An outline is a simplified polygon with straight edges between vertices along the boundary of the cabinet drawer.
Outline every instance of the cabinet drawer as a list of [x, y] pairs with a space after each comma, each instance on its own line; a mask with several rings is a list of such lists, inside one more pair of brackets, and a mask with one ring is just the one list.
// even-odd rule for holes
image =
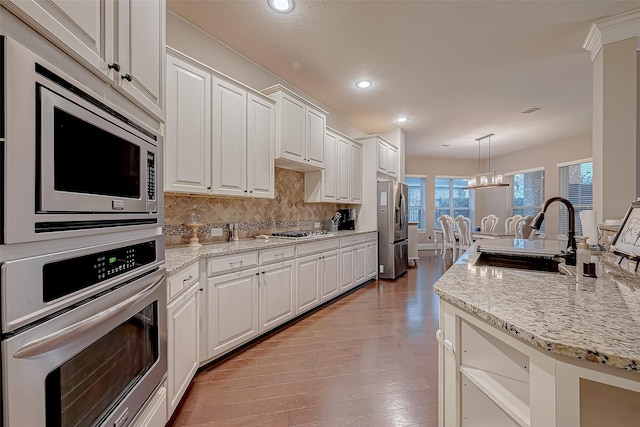
[[184, 270], [179, 272], [176, 274], [168, 277], [167, 281], [168, 299], [168, 303], [180, 294], [183, 290], [187, 288], [198, 280], [199, 270], [199, 263], [195, 262]]
[[295, 253], [295, 245], [286, 246], [270, 249], [261, 250], [259, 253], [259, 257], [260, 265], [263, 265], [279, 261], [287, 260], [293, 258]]
[[378, 232], [373, 232], [371, 233], [367, 233], [367, 242], [377, 241], [378, 238], [377, 233]]
[[207, 272], [209, 277], [240, 269], [250, 268], [258, 265], [258, 253], [256, 252], [245, 253], [236, 255], [227, 256], [212, 258], [209, 259], [207, 263]]
[[323, 241], [297, 245], [297, 256], [299, 257], [314, 253], [327, 251], [339, 248], [339, 239], [331, 239]]
[[367, 235], [365, 234], [361, 234], [357, 235], [351, 236], [341, 238], [340, 240], [341, 242], [340, 247], [346, 247], [361, 244], [366, 243], [367, 239]]

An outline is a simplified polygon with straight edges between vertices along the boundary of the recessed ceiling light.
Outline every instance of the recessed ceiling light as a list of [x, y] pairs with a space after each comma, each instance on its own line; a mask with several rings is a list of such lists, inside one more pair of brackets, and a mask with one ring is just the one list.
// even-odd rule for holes
[[294, 4], [293, 0], [268, 0], [269, 6], [274, 10], [277, 12], [282, 13], [286, 13], [290, 12], [293, 8]]
[[369, 80], [360, 80], [355, 83], [356, 87], [363, 89], [369, 88], [371, 87], [373, 83]]
[[406, 117], [398, 117], [395, 121], [398, 123], [402, 123], [407, 121], [410, 120]]

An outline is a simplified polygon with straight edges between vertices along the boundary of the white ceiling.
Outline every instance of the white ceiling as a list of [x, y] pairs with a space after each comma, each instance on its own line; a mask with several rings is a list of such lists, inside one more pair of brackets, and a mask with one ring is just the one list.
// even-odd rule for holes
[[[592, 78], [590, 54], [581, 47], [594, 20], [640, 7], [640, 1], [543, 0], [519, 1], [369, 1], [297, 0], [293, 11], [286, 15], [273, 12], [265, 1], [168, 0], [168, 9], [192, 23], [255, 62], [336, 111], [367, 133], [382, 133], [401, 126], [405, 130], [407, 154], [435, 157], [478, 158], [478, 144], [475, 139], [490, 133], [496, 134], [491, 140], [491, 157], [590, 133], [592, 112], [591, 96]], [[354, 82], [361, 77], [373, 80], [375, 86], [365, 91], [354, 87]], [[407, 115], [411, 120], [399, 126], [393, 120], [400, 115]], [[530, 115], [520, 113], [534, 105], [544, 108]]]

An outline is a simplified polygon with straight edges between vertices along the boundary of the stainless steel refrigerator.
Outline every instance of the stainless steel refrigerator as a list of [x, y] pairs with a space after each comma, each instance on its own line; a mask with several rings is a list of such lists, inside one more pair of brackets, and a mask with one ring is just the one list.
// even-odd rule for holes
[[379, 277], [385, 279], [394, 279], [407, 271], [408, 259], [408, 188], [405, 184], [395, 181], [382, 181], [377, 184], [377, 203], [378, 207], [377, 218], [379, 237]]

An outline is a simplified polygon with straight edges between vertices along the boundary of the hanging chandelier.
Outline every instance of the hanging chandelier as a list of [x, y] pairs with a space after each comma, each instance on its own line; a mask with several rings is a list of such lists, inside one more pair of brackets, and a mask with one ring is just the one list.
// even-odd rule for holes
[[496, 134], [490, 133], [475, 140], [478, 142], [478, 170], [480, 170], [480, 164], [481, 160], [480, 156], [481, 146], [481, 141], [488, 139], [488, 168], [489, 172], [477, 174], [468, 180], [468, 186], [462, 189], [469, 190], [494, 188], [510, 186], [509, 184], [504, 182], [504, 176], [501, 174], [496, 174], [496, 171], [491, 171], [490, 160], [491, 162], [490, 143], [490, 138]]

